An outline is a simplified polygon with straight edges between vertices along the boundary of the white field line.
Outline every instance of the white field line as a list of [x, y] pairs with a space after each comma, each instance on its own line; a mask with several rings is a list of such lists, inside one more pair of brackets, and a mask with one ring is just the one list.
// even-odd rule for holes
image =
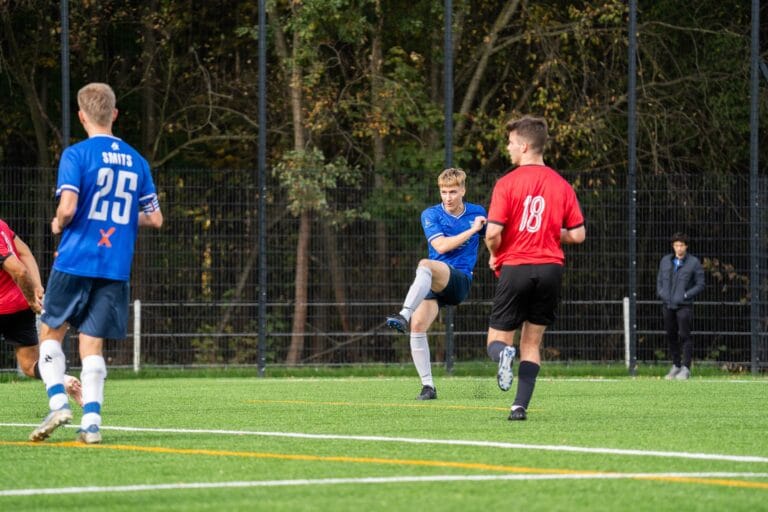
[[[587, 382], [591, 383], [596, 382], [626, 382], [629, 380], [654, 382], [663, 380], [663, 376], [655, 377], [651, 376], [631, 377], [614, 378], [588, 377], [553, 377], [537, 378], [537, 382], [541, 380], [549, 382]], [[768, 379], [761, 378], [751, 379], [722, 379], [701, 377], [701, 378], [693, 376], [689, 382], [702, 383], [716, 383], [739, 384], [757, 384], [768, 385]]]
[[[541, 451], [585, 453], [643, 457], [654, 457], [756, 463], [768, 463], [768, 457], [687, 452], [656, 451], [594, 447], [584, 447], [564, 445], [545, 445], [514, 443], [491, 441], [461, 440], [375, 436], [365, 436], [330, 434], [317, 434], [303, 433], [205, 429], [161, 428], [102, 426], [101, 430], [109, 430], [131, 432], [146, 432], [170, 434], [197, 434], [243, 436], [276, 437], [321, 440], [335, 440], [369, 442], [383, 442], [415, 444], [463, 446]], [[0, 423], [0, 427], [36, 427], [38, 424]], [[67, 428], [77, 428], [68, 424]]]
[[629, 479], [720, 478], [768, 478], [768, 473], [606, 473], [604, 474], [545, 474], [471, 475], [447, 475], [425, 476], [343, 478], [250, 481], [216, 482], [202, 482], [144, 485], [100, 486], [14, 489], [0, 490], [0, 497], [78, 494], [85, 493], [121, 493], [166, 490], [182, 490], [263, 487], [303, 486], [318, 485], [416, 483], [435, 482], [468, 482], [514, 480], [519, 481], [542, 480], [590, 480], [601, 479], [606, 480]]
[[[257, 382], [261, 385], [295, 383], [339, 382], [362, 381], [375, 381], [379, 382], [384, 381], [396, 382], [401, 381], [412, 381], [413, 377], [364, 377], [350, 376], [348, 377], [311, 377], [271, 378], [261, 379]], [[646, 381], [651, 382], [663, 380], [663, 375], [656, 376], [614, 377], [538, 377], [537, 382], [543, 381], [548, 382], [579, 382], [612, 383], [632, 381]], [[759, 377], [753, 379], [721, 378], [694, 377], [688, 382], [702, 383], [755, 384], [768, 385], [768, 379]], [[482, 382], [487, 381], [495, 385], [495, 381], [492, 377], [464, 376], [450, 376], [449, 381], [471, 381]], [[222, 377], [215, 377], [210, 380], [229, 380], [232, 378]]]

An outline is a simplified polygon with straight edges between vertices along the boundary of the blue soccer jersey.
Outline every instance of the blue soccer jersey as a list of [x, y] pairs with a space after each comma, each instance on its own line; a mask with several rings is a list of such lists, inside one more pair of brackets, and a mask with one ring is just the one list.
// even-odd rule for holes
[[62, 155], [58, 173], [56, 196], [59, 197], [64, 189], [78, 194], [77, 209], [71, 222], [64, 228], [53, 268], [59, 271], [75, 275], [125, 281], [129, 279], [140, 212], [151, 213], [159, 208], [156, 191], [147, 161], [132, 147], [118, 138], [107, 135], [97, 135], [65, 149]]
[[482, 206], [464, 202], [464, 212], [458, 215], [452, 215], [445, 210], [442, 203], [435, 205], [424, 210], [421, 216], [422, 227], [428, 242], [429, 254], [429, 259], [443, 262], [464, 273], [471, 279], [476, 262], [480, 238], [485, 235], [485, 227], [479, 232], [474, 234], [459, 247], [444, 254], [438, 253], [430, 242], [440, 236], [451, 237], [463, 232], [470, 228], [474, 220], [478, 216], [486, 217], [486, 211]]

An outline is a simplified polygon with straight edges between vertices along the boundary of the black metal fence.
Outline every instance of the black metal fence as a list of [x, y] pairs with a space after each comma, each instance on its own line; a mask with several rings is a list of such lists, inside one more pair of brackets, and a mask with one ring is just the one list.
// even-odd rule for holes
[[[258, 191], [253, 170], [161, 170], [154, 172], [166, 221], [162, 231], [140, 233], [132, 278], [132, 297], [141, 301], [140, 329], [141, 365], [255, 365], [258, 360]], [[374, 186], [329, 190], [329, 211], [311, 213], [307, 314], [300, 363], [313, 365], [406, 362], [411, 359], [407, 337], [390, 332], [383, 324], [384, 316], [399, 309], [419, 259], [427, 253], [418, 215], [425, 206], [440, 202], [433, 173], [425, 173], [423, 189], [383, 195]], [[638, 311], [638, 362], [668, 361], [655, 285], [659, 258], [670, 250], [669, 237], [675, 231], [686, 231], [692, 239], [688, 250], [704, 263], [707, 285], [694, 310], [694, 358], [724, 365], [749, 365], [751, 358], [749, 275], [750, 222], [748, 176], [641, 175], [638, 180]], [[545, 335], [545, 359], [552, 361], [624, 361], [624, 318], [622, 301], [628, 294], [628, 209], [624, 178], [608, 175], [564, 173], [575, 186], [587, 221], [587, 242], [567, 249], [563, 302], [556, 325]], [[298, 219], [287, 212], [284, 194], [277, 184], [270, 184], [267, 205], [268, 303], [266, 321], [268, 365], [285, 363], [292, 333]], [[2, 194], [0, 215], [34, 249], [45, 281], [51, 265], [55, 241], [47, 228], [54, 211], [55, 169], [1, 168]], [[488, 253], [482, 248], [470, 299], [454, 310], [454, 360], [485, 359], [485, 334], [495, 280], [484, 264]], [[761, 331], [757, 357], [764, 368], [768, 357], [766, 245], [766, 185], [762, 181], [760, 195], [760, 307]], [[106, 349], [111, 365], [133, 365], [134, 331], [124, 340], [108, 340]], [[429, 335], [434, 360], [445, 361], [446, 327], [442, 314]], [[487, 184], [469, 187], [466, 200], [487, 205], [493, 177], [486, 177]], [[12, 347], [5, 343], [0, 354], [0, 368], [14, 368]], [[75, 338], [70, 338], [66, 348], [71, 366], [79, 366]], [[344, 210], [353, 214], [329, 215]]]

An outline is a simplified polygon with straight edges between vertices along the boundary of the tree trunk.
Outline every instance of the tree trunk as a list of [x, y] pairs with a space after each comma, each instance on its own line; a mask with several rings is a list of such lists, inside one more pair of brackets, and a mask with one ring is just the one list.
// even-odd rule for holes
[[[309, 211], [303, 211], [300, 216], [296, 255], [295, 290], [295, 300], [291, 339], [286, 360], [287, 365], [295, 365], [300, 361], [304, 348], [307, 313], [309, 261], [309, 252], [311, 232], [311, 217]], [[279, 17], [269, 12], [271, 19], [276, 22], [272, 24], [275, 37], [275, 49], [282, 63], [290, 63], [290, 68], [286, 74], [290, 77], [288, 85], [294, 140], [294, 149], [299, 152], [305, 149], [305, 132], [303, 122], [303, 104], [301, 87], [302, 69], [298, 59], [301, 42], [299, 33], [296, 29], [293, 34], [291, 55], [289, 55], [284, 33], [278, 21]], [[301, 6], [292, 3], [291, 8], [295, 10]]]
[[306, 326], [307, 315], [309, 260], [309, 252], [311, 225], [311, 220], [309, 211], [303, 211], [300, 216], [299, 229], [296, 253], [296, 263], [294, 297], [295, 301], [291, 340], [285, 364], [296, 365], [301, 359], [304, 346], [304, 333]]
[[[371, 67], [371, 104], [374, 115], [379, 115], [383, 110], [381, 95], [383, 78], [382, 77], [383, 52], [382, 45], [383, 19], [380, 6], [378, 2], [376, 7], [377, 19], [372, 33]], [[373, 296], [367, 298], [384, 299], [389, 296], [389, 290], [387, 285], [389, 281], [386, 277], [388, 270], [388, 246], [387, 225], [383, 220], [377, 219], [375, 223], [375, 234], [376, 252], [374, 272], [374, 281], [381, 286], [372, 287], [371, 291]], [[382, 174], [382, 166], [385, 156], [385, 144], [384, 137], [378, 129], [374, 129], [372, 135], [373, 150], [374, 182], [375, 188], [378, 189], [384, 186], [384, 178]], [[375, 126], [381, 126], [380, 119]]]
[[337, 309], [342, 330], [346, 333], [352, 330], [349, 319], [347, 306], [346, 287], [346, 280], [337, 248], [337, 237], [334, 229], [324, 222], [323, 225], [323, 232], [325, 244], [327, 252], [334, 295], [334, 299], [337, 304]]

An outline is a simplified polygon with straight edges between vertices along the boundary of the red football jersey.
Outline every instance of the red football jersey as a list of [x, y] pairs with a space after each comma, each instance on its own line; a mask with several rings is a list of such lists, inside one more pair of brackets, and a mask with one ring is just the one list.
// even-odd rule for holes
[[495, 185], [488, 214], [488, 222], [503, 225], [501, 244], [496, 252], [498, 265], [545, 264], [564, 264], [564, 254], [560, 244], [561, 228], [572, 229], [584, 225], [584, 219], [575, 192], [569, 183], [554, 170], [546, 166], [536, 165], [526, 165], [519, 167], [503, 176]]
[[17, 256], [17, 251], [13, 241], [15, 234], [5, 222], [0, 219], [0, 314], [10, 314], [29, 309], [29, 305], [21, 290], [8, 272], [2, 270], [1, 265], [9, 255]]

